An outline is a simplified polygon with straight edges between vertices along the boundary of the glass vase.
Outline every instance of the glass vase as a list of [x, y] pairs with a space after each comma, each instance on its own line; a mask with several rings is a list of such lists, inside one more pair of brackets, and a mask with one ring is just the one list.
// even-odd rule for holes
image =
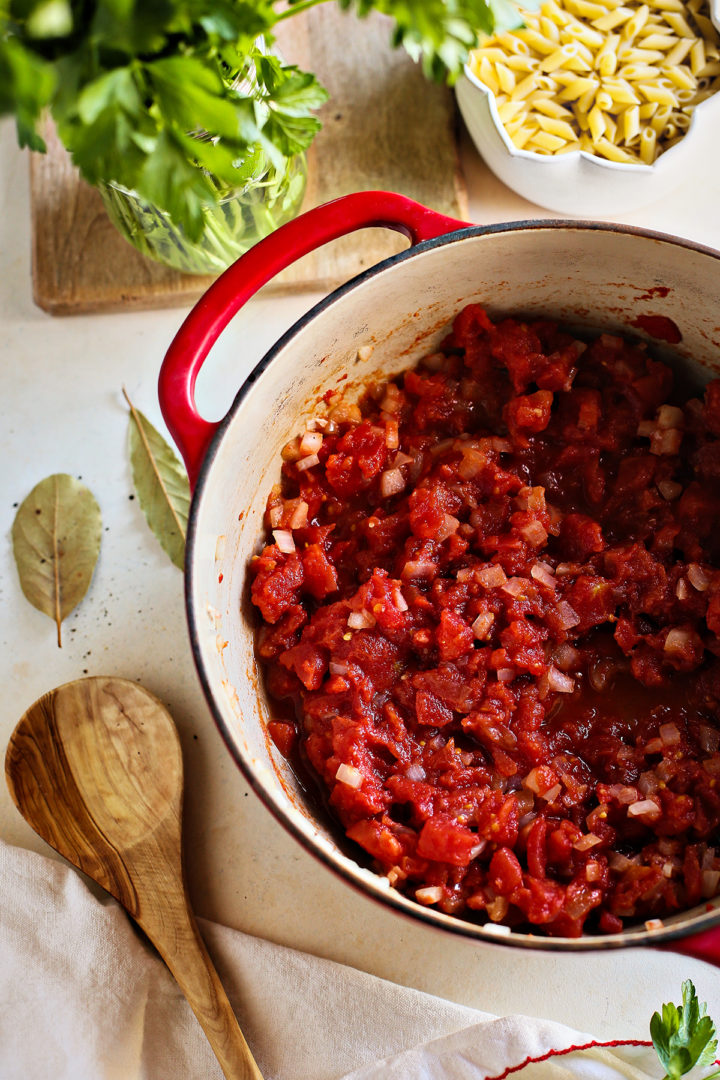
[[284, 169], [280, 170], [264, 160], [249, 182], [221, 198], [218, 204], [203, 210], [204, 228], [198, 240], [191, 241], [181, 226], [173, 222], [169, 214], [153, 205], [136, 193], [113, 182], [103, 182], [98, 185], [106, 210], [113, 224], [131, 244], [146, 256], [186, 273], [197, 274], [218, 274], [258, 241], [298, 214], [304, 195], [307, 175], [305, 155], [299, 154], [287, 159]]

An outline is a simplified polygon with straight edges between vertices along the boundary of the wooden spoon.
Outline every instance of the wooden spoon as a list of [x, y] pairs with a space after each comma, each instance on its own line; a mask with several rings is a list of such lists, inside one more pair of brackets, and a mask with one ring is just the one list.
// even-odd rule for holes
[[178, 733], [169, 713], [151, 693], [131, 681], [110, 676], [75, 680], [44, 695], [23, 715], [12, 735], [6, 755], [6, 777], [12, 797], [27, 822], [51, 846], [117, 898], [153, 942], [179, 984], [202, 1027], [228, 1080], [263, 1080], [198, 931], [188, 900], [183, 867], [181, 833], [183, 770]]

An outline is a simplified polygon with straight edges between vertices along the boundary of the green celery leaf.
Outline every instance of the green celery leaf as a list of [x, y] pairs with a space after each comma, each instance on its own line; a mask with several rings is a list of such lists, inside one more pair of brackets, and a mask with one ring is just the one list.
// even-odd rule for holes
[[173, 56], [149, 62], [145, 68], [149, 81], [155, 93], [156, 104], [165, 121], [175, 125], [184, 131], [200, 130], [238, 142], [245, 141], [243, 137], [243, 119], [236, 102], [229, 99], [228, 91], [214, 60], [207, 60], [196, 57]]
[[682, 1005], [678, 1007], [671, 1003], [663, 1004], [660, 1013], [653, 1014], [650, 1023], [651, 1038], [657, 1054], [669, 1080], [678, 1080], [697, 1064], [706, 1065], [713, 1063], [717, 1049], [717, 1041], [714, 1023], [706, 1013], [706, 1005], [699, 1003], [693, 982], [686, 980], [682, 986]]
[[93, 124], [104, 109], [124, 110], [128, 114], [134, 116], [143, 112], [143, 102], [135, 81], [134, 69], [127, 66], [114, 69], [86, 84], [77, 98], [77, 112], [83, 123], [87, 125]]
[[10, 37], [6, 39], [0, 38], [0, 113], [15, 113], [19, 144], [35, 150], [45, 150], [45, 144], [36, 131], [36, 125], [43, 108], [50, 102], [56, 81], [52, 65], [16, 40]]

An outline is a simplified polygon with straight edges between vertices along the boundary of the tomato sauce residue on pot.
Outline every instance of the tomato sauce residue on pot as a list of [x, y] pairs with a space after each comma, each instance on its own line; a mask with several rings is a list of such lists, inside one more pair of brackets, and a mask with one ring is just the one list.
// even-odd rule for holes
[[678, 344], [682, 339], [682, 334], [676, 323], [671, 319], [663, 315], [640, 314], [631, 324], [644, 331], [655, 339], [664, 341], [670, 344]]
[[720, 380], [710, 383], [702, 398], [673, 404], [672, 373], [638, 345], [604, 333], [587, 345], [549, 321], [490, 320], [481, 306], [462, 309], [440, 351], [391, 381], [371, 387], [358, 406], [341, 401], [283, 450], [282, 481], [269, 496], [265, 523], [274, 536], [252, 563], [252, 599], [263, 617], [257, 645], [271, 695], [294, 705], [297, 721], [273, 720], [269, 733], [284, 754], [301, 754], [347, 834], [397, 889], [446, 913], [552, 935], [616, 932], [640, 920], [660, 919], [708, 899], [719, 892], [720, 756]]

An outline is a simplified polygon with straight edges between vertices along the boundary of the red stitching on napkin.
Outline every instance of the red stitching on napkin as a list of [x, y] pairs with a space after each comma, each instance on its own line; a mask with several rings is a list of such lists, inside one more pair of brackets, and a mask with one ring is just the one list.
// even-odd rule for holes
[[649, 1046], [653, 1044], [648, 1040], [622, 1040], [600, 1041], [594, 1040], [585, 1044], [572, 1045], [563, 1049], [553, 1049], [537, 1057], [528, 1056], [525, 1060], [516, 1065], [507, 1067], [502, 1073], [494, 1077], [487, 1077], [486, 1080], [505, 1080], [508, 1076], [532, 1063], [536, 1063], [548, 1060], [553, 1057], [597, 1047], [640, 1046]]

